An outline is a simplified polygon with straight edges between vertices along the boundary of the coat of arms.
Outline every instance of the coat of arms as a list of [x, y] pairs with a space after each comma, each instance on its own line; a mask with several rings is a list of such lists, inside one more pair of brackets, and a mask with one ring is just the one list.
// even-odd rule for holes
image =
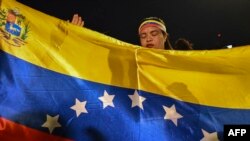
[[17, 8], [13, 8], [15, 9], [1, 9], [0, 12], [0, 38], [7, 42], [9, 44], [18, 47], [25, 44], [26, 42], [25, 40], [27, 39], [29, 30], [29, 24], [30, 23], [26, 22], [25, 17], [21, 14]]

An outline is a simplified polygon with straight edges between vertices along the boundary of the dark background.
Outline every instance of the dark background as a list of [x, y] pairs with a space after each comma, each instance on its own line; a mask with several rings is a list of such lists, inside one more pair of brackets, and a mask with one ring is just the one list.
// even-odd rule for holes
[[71, 19], [74, 13], [77, 13], [83, 17], [85, 22], [85, 27], [89, 28], [124, 41], [135, 44], [139, 44], [137, 29], [141, 20], [146, 17], [155, 16], [162, 18], [165, 22], [167, 26], [167, 29], [170, 35], [170, 40], [173, 45], [178, 38], [183, 37], [191, 41], [194, 45], [194, 49], [219, 49], [224, 48], [228, 45], [239, 46], [246, 45], [250, 45], [250, 0], [119, 0], [43, 0], [16, 0], [33, 8], [58, 18], [66, 20]]

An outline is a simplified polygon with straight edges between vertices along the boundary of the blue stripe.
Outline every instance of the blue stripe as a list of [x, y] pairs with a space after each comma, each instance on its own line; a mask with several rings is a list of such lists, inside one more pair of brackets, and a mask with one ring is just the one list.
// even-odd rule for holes
[[[219, 108], [193, 104], [176, 100], [171, 98], [161, 96], [142, 91], [139, 91], [139, 94], [147, 99], [143, 102], [144, 110], [141, 110], [137, 107], [131, 108], [131, 101], [127, 95], [133, 95], [135, 90], [100, 84], [84, 80], [61, 74], [39, 67], [0, 51], [0, 116], [13, 121], [44, 132], [49, 133], [47, 128], [42, 127], [46, 119], [47, 114], [52, 116], [59, 115], [59, 123], [63, 126], [55, 129], [52, 134], [70, 138], [79, 141], [93, 140], [124, 141], [160, 141], [164, 140], [187, 141], [197, 141], [202, 139], [203, 135], [201, 129], [211, 132], [218, 132], [220, 140], [223, 140], [223, 124], [250, 124], [250, 110], [233, 109]], [[172, 121], [164, 119], [165, 113], [163, 106], [170, 107], [174, 104], [178, 113], [184, 117], [178, 120], [178, 127]], [[111, 95], [115, 95], [114, 102], [115, 107], [108, 107], [103, 110], [102, 102], [97, 98], [103, 96], [104, 89]], [[77, 118], [75, 111], [69, 108], [75, 104], [76, 98], [82, 101], [87, 101], [86, 108], [89, 113], [83, 113]]]

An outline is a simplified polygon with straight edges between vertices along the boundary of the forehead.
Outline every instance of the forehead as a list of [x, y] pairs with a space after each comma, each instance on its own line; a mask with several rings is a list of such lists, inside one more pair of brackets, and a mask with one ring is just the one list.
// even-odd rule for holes
[[140, 32], [140, 34], [145, 33], [149, 33], [153, 31], [160, 30], [158, 27], [152, 26], [146, 26], [148, 27], [144, 27]]

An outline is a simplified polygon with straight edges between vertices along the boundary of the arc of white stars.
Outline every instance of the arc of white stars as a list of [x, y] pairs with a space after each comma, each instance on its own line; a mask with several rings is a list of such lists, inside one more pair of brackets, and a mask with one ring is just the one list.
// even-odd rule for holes
[[135, 107], [136, 106], [137, 106], [143, 110], [143, 104], [142, 103], [147, 99], [143, 97], [138, 94], [137, 90], [135, 90], [134, 95], [128, 95], [131, 100], [132, 100], [132, 104], [131, 108]]
[[183, 117], [183, 116], [178, 113], [177, 112], [175, 106], [176, 105], [172, 105], [170, 108], [163, 105], [163, 107], [166, 113], [164, 117], [164, 119], [171, 120], [177, 127], [177, 120]]
[[102, 101], [103, 105], [103, 109], [104, 109], [108, 106], [115, 107], [113, 103], [113, 98], [114, 100], [115, 95], [109, 95], [105, 89], [104, 94], [103, 96], [98, 98], [98, 99]]
[[80, 102], [77, 98], [75, 101], [75, 105], [74, 105], [70, 108], [73, 110], [75, 110], [77, 118], [81, 113], [88, 113], [88, 112], [85, 107], [87, 102], [87, 101]]
[[47, 117], [46, 122], [41, 126], [47, 128], [48, 128], [50, 133], [51, 134], [55, 128], [60, 127], [61, 127], [60, 123], [58, 122], [59, 116], [60, 115], [57, 115], [53, 117], [49, 115], [47, 115]]
[[217, 134], [217, 132], [210, 133], [203, 129], [202, 128], [202, 132], [204, 136], [201, 140], [202, 141], [219, 141]]

